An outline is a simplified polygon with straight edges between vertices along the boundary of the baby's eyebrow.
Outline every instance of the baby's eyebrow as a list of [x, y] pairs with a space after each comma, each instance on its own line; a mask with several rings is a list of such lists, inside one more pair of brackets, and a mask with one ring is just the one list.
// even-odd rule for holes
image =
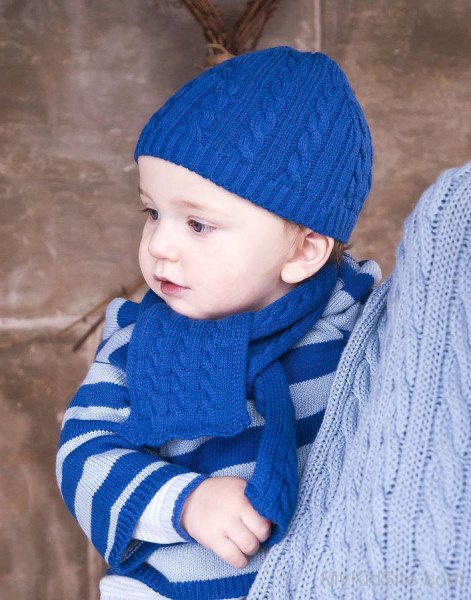
[[[218, 209], [200, 204], [194, 201], [183, 199], [176, 199], [178, 198], [172, 200], [172, 203], [176, 205], [197, 210], [213, 212], [219, 212], [224, 215], [223, 211], [219, 211]], [[151, 200], [153, 200], [149, 193], [148, 193], [140, 187], [138, 187], [138, 190], [141, 195], [146, 197]]]
[[138, 187], [138, 193], [142, 196], [146, 197], [151, 200], [152, 200], [152, 198], [148, 192], [147, 192], [139, 186]]
[[210, 207], [199, 204], [193, 201], [182, 199], [175, 199], [172, 201], [175, 205], [198, 210], [204, 210], [208, 211], [212, 210]]

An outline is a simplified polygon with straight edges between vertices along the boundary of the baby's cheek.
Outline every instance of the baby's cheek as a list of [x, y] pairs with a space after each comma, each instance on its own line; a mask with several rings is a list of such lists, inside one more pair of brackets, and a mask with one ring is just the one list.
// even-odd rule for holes
[[241, 269], [230, 263], [226, 263], [217, 270], [212, 270], [212, 276], [214, 281], [225, 288], [231, 288], [233, 292], [240, 291], [240, 286], [245, 286], [247, 278], [247, 274]]
[[232, 305], [232, 312], [239, 312], [242, 310], [251, 310], [256, 302], [261, 293], [262, 283], [253, 278], [250, 273], [245, 273], [241, 274], [236, 274], [232, 279], [228, 280], [221, 286], [225, 293], [225, 300]]
[[208, 271], [208, 277], [206, 278], [205, 293], [209, 301], [214, 305], [222, 308], [227, 306], [228, 302], [235, 297], [239, 295], [242, 288], [243, 278], [239, 278], [233, 271], [226, 269], [218, 269], [210, 268]]
[[138, 252], [138, 256], [139, 264], [142, 271], [145, 267], [146, 262], [146, 258], [148, 258], [148, 245], [146, 240], [143, 235], [141, 239], [139, 246]]

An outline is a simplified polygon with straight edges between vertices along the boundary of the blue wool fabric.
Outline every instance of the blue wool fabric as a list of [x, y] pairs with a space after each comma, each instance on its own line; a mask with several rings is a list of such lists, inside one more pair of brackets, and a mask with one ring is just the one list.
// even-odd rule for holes
[[182, 166], [210, 180], [216, 184], [282, 217], [343, 242], [347, 242], [371, 186], [372, 149], [368, 126], [361, 108], [344, 73], [334, 61], [323, 53], [301, 52], [288, 46], [278, 46], [237, 56], [209, 69], [186, 83], [152, 116], [139, 137], [134, 156], [136, 160], [142, 155], [158, 157]]
[[[206, 478], [229, 475], [247, 480], [246, 492], [262, 515], [280, 515], [278, 532], [286, 526], [292, 510], [289, 490], [274, 498], [270, 481], [276, 487], [279, 476], [296, 490], [306, 457], [319, 429], [335, 368], [351, 331], [375, 282], [380, 278], [378, 266], [372, 261], [357, 262], [347, 254], [329, 293], [316, 295], [309, 286], [296, 288], [316, 302], [305, 312], [278, 314], [279, 322], [257, 318], [265, 309], [250, 317], [252, 342], [244, 350], [247, 354], [244, 406], [238, 405], [243, 426], [236, 422], [235, 435], [201, 435], [206, 419], [201, 419], [194, 434], [170, 439], [158, 446], [150, 444], [153, 438], [133, 439], [134, 426], [126, 432], [126, 422], [131, 420], [134, 409], [141, 418], [134, 423], [151, 436], [157, 414], [152, 411], [161, 404], [138, 408], [132, 400], [131, 380], [139, 370], [127, 379], [133, 334], [142, 315], [157, 305], [151, 294], [147, 295], [144, 306], [118, 298], [108, 306], [105, 330], [92, 367], [64, 415], [56, 466], [58, 483], [66, 505], [92, 543], [111, 567], [104, 581], [125, 580], [144, 583], [159, 598], [224, 599], [245, 597], [269, 549], [263, 546], [244, 569], [234, 568], [191, 538], [180, 526], [180, 513], [188, 494]], [[133, 535], [147, 509], [164, 488], [178, 490], [166, 494], [157, 516], [167, 529], [166, 541], [149, 541]], [[219, 396], [215, 410], [225, 422], [220, 406], [228, 408], [226, 397]], [[296, 452], [284, 470], [286, 447], [290, 453], [294, 441]], [[269, 392], [274, 381], [279, 385], [280, 398], [271, 396]], [[125, 587], [121, 594], [103, 596], [107, 598], [128, 597]], [[277, 410], [284, 419], [275, 426]], [[163, 380], [155, 380], [150, 387], [160, 384], [166, 386]], [[276, 372], [265, 381], [262, 374]], [[290, 397], [290, 404], [285, 404], [286, 389]], [[256, 396], [261, 385], [257, 403], [248, 394]], [[176, 390], [178, 402], [184, 397]], [[184, 358], [185, 345], [179, 347]], [[158, 358], [151, 356], [152, 365]], [[210, 381], [218, 384], [217, 377]]]
[[411, 215], [407, 218], [393, 274], [371, 295], [345, 349], [335, 377], [322, 426], [310, 452], [301, 483], [299, 503], [286, 537], [271, 549], [251, 589], [248, 600], [325, 600], [333, 598], [391, 600], [469, 600], [471, 583], [471, 162], [465, 166], [445, 171], [425, 193]]

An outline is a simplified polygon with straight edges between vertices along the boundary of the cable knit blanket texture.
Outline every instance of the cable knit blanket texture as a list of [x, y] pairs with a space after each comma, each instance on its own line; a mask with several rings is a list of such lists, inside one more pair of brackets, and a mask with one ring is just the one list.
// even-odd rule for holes
[[471, 427], [471, 162], [462, 167], [446, 170], [424, 194], [404, 225], [404, 234], [397, 251], [395, 268], [391, 276], [372, 293], [342, 355], [321, 429], [311, 450], [301, 483], [298, 507], [285, 538], [271, 549], [251, 589], [248, 600], [401, 599], [432, 599], [469, 598], [471, 593]]

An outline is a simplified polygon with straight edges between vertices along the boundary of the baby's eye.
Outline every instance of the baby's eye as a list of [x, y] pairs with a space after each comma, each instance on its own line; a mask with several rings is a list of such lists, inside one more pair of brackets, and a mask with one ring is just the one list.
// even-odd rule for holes
[[189, 220], [188, 223], [193, 230], [197, 233], [209, 233], [215, 229], [215, 227], [204, 224], [194, 220]]
[[140, 210], [142, 211], [140, 212], [148, 213], [150, 217], [153, 221], [155, 221], [159, 218], [159, 214], [157, 210], [149, 208], [145, 208]]

